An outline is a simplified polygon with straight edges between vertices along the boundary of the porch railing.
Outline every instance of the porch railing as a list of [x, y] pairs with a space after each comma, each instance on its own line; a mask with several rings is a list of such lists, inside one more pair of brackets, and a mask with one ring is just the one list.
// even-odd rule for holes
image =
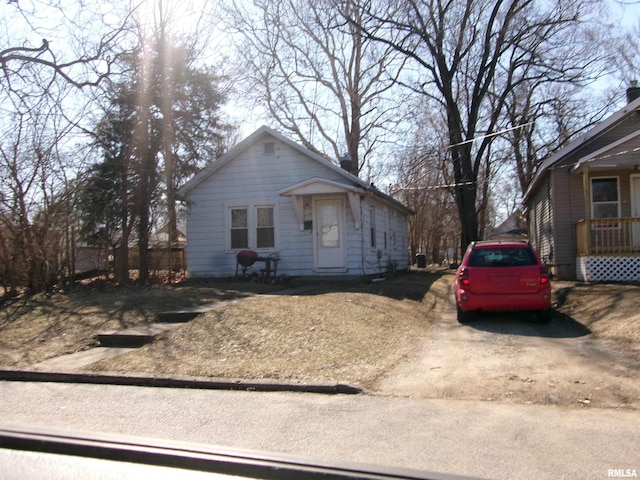
[[583, 220], [579, 221], [576, 225], [577, 253], [579, 257], [591, 254], [615, 254], [640, 252], [640, 218], [605, 218], [603, 219], [591, 219], [589, 223]]

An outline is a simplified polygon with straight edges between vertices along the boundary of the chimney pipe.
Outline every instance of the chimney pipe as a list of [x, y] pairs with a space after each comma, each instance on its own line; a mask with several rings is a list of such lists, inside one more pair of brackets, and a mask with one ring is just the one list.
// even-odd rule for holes
[[636, 99], [640, 97], [640, 88], [638, 85], [638, 81], [636, 80], [632, 80], [626, 92], [627, 100], [628, 103], [630, 103]]
[[341, 168], [352, 174], [357, 176], [357, 169], [355, 163], [352, 158], [349, 154], [345, 154], [345, 155], [339, 158]]

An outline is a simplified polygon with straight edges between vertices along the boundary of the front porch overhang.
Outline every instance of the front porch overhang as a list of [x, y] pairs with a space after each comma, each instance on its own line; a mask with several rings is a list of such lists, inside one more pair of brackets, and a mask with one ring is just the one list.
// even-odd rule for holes
[[637, 131], [590, 154], [579, 159], [573, 166], [571, 170], [572, 173], [582, 173], [587, 172], [591, 169], [596, 169], [600, 171], [605, 169], [610, 170], [633, 169], [638, 170], [640, 167], [640, 130]]
[[291, 198], [299, 225], [301, 231], [304, 230], [305, 202], [305, 198], [316, 196], [346, 195], [348, 199], [351, 212], [354, 219], [356, 229], [361, 229], [360, 201], [360, 197], [365, 194], [365, 190], [360, 187], [341, 183], [325, 179], [314, 177], [280, 190], [278, 194], [282, 196], [288, 196]]

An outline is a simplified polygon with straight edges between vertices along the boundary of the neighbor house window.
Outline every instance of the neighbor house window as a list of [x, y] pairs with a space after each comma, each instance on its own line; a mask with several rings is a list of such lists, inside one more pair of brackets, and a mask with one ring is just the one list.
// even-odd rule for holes
[[614, 178], [595, 178], [591, 179], [592, 218], [614, 218], [619, 217], [619, 199], [618, 180], [615, 176]]
[[274, 211], [273, 207], [257, 207], [256, 210], [257, 223], [256, 236], [256, 244], [257, 248], [273, 248], [275, 245], [275, 240]]
[[249, 248], [248, 229], [248, 208], [231, 208], [231, 249]]

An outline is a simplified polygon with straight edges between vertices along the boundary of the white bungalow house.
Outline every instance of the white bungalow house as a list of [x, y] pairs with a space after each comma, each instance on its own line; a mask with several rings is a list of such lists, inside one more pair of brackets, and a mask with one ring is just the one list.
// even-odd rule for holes
[[312, 152], [268, 127], [263, 126], [186, 183], [178, 192], [188, 205], [187, 227], [187, 268], [190, 278], [234, 276], [238, 272], [237, 255], [246, 250], [254, 251], [260, 259], [277, 258], [277, 276], [363, 276], [408, 269], [408, 215], [412, 214], [411, 210], [348, 171], [350, 161], [339, 166]]

